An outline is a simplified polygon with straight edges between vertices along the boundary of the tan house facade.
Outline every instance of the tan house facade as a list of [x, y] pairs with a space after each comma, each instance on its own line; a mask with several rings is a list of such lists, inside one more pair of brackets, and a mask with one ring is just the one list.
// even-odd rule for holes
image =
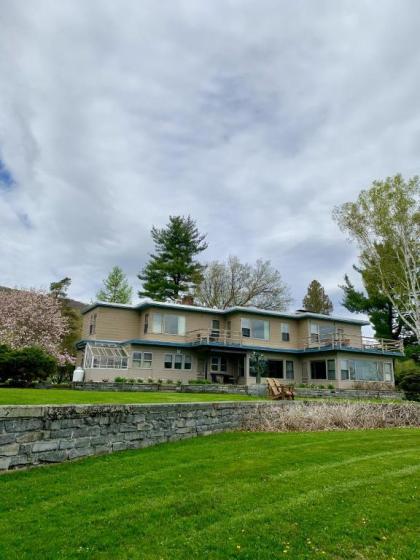
[[134, 306], [97, 302], [83, 310], [83, 338], [78, 344], [78, 363], [85, 372], [85, 381], [101, 382], [112, 381], [117, 377], [147, 381], [167, 380], [187, 382], [191, 380], [204, 379], [217, 383], [252, 384], [255, 380], [252, 364], [252, 352], [261, 352], [267, 360], [267, 377], [278, 378], [289, 384], [301, 383], [348, 388], [367, 382], [381, 382], [394, 386], [394, 359], [402, 354], [399, 342], [367, 338], [362, 335], [362, 326], [369, 324], [363, 321], [316, 314], [304, 311], [289, 313], [237, 307], [221, 310], [188, 305], [146, 301]]

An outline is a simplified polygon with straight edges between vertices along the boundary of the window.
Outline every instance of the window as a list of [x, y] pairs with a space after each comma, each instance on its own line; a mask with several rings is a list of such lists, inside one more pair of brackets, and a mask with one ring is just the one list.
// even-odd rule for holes
[[144, 317], [144, 334], [147, 334], [148, 330], [149, 319], [149, 315], [147, 312]]
[[383, 369], [384, 381], [392, 381], [392, 363], [388, 362], [384, 362], [386, 363], [383, 363]]
[[132, 355], [132, 367], [135, 368], [141, 368], [142, 358], [142, 353], [140, 352], [133, 352]]
[[317, 323], [311, 322], [310, 325], [310, 334], [311, 342], [318, 342], [319, 340], [319, 326]]
[[150, 369], [152, 366], [152, 353], [148, 352], [144, 352], [143, 355], [143, 366], [141, 366], [145, 369]]
[[281, 335], [282, 341], [290, 341], [289, 323], [281, 323]]
[[192, 369], [192, 358], [190, 355], [178, 354], [165, 354], [164, 365], [165, 369], [175, 369], [179, 370], [183, 369], [190, 370]]
[[153, 316], [153, 333], [158, 334], [162, 333], [176, 335], [185, 336], [185, 317], [176, 315], [168, 314], [163, 315], [159, 313], [155, 313]]
[[220, 336], [220, 320], [212, 320], [212, 323], [211, 336], [216, 338]]
[[148, 352], [144, 352], [136, 351], [132, 353], [132, 366], [133, 368], [137, 368], [150, 369], [152, 366], [152, 353]]
[[327, 360], [327, 374], [328, 380], [335, 380], [336, 378], [335, 360], [334, 359], [331, 359]]
[[286, 379], [294, 379], [294, 362], [292, 361], [286, 361]]
[[372, 360], [341, 360], [340, 364], [341, 376], [341, 380], [370, 381], [392, 380], [392, 365], [389, 363], [383, 363], [383, 368], [381, 362], [377, 362]]
[[219, 356], [212, 356], [211, 359], [211, 364], [210, 364], [212, 373], [213, 372], [226, 372], [227, 370], [227, 361], [225, 357]]
[[94, 335], [96, 332], [96, 324], [97, 314], [95, 313], [91, 315], [90, 320], [89, 331], [89, 335]]
[[241, 328], [242, 336], [264, 340], [269, 340], [269, 321], [254, 319], [241, 319]]

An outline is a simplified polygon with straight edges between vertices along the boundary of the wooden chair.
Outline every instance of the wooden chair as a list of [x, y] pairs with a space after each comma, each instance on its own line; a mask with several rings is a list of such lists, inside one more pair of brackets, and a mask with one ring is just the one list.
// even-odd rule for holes
[[294, 400], [294, 393], [293, 386], [289, 385], [282, 385], [278, 379], [271, 378], [267, 378], [267, 383], [269, 391], [269, 397], [274, 400]]
[[272, 400], [282, 399], [283, 397], [281, 392], [278, 388], [276, 384], [274, 379], [270, 378], [267, 378], [267, 382], [269, 393], [269, 398], [274, 399]]

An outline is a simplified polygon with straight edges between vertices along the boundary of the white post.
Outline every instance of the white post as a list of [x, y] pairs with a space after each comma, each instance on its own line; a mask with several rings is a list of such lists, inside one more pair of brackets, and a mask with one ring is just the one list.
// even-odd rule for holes
[[247, 385], [249, 384], [250, 372], [250, 355], [248, 352], [245, 354], [244, 361], [244, 371], [245, 385]]

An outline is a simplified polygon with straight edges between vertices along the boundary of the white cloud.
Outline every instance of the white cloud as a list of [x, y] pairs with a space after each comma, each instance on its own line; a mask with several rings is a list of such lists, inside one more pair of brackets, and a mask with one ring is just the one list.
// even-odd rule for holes
[[420, 8], [417, 2], [342, 2], [232, 1], [114, 2], [106, 0], [61, 2], [0, 0], [0, 71], [3, 78], [0, 93], [0, 158], [16, 179], [16, 187], [6, 190], [0, 185], [0, 285], [47, 285], [53, 280], [67, 275], [73, 278], [72, 296], [90, 301], [111, 265], [122, 264], [133, 282], [152, 247], [149, 232], [152, 225], [164, 225], [169, 214], [191, 214], [208, 234], [209, 245], [207, 260], [236, 254], [243, 259], [270, 258], [291, 285], [298, 307], [310, 280], [318, 278], [340, 302], [336, 287], [357, 256], [330, 218], [333, 205], [353, 198], [374, 179], [400, 172], [408, 176], [417, 173], [420, 142], [418, 25]]

